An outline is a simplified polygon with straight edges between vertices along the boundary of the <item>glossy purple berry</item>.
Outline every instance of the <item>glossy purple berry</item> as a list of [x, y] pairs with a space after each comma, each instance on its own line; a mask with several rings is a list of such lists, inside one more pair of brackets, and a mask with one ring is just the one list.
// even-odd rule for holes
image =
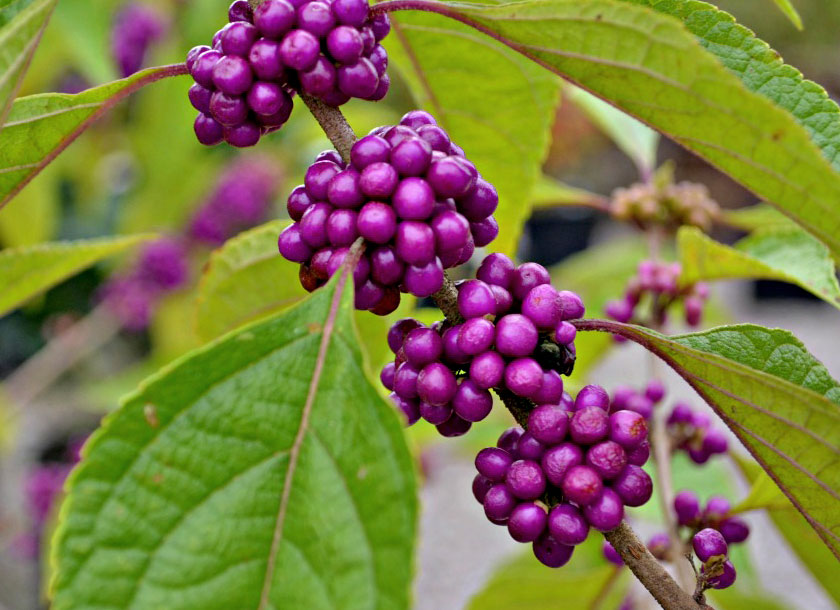
[[539, 441], [548, 445], [557, 445], [565, 439], [569, 425], [569, 419], [567, 413], [558, 406], [554, 405], [545, 404], [535, 408], [529, 415], [528, 422], [528, 430], [531, 435]]
[[390, 164], [403, 176], [423, 176], [431, 163], [432, 153], [432, 149], [430, 144], [421, 138], [417, 137], [403, 140], [392, 149], [390, 157]]
[[210, 98], [210, 114], [221, 124], [227, 127], [231, 127], [243, 124], [247, 120], [248, 114], [248, 107], [244, 98], [240, 96], [230, 95], [220, 91], [215, 91]]
[[528, 432], [525, 432], [520, 438], [517, 444], [517, 455], [519, 459], [532, 460], [536, 462], [540, 460], [545, 451], [545, 446], [541, 443]]
[[396, 370], [394, 380], [394, 392], [398, 394], [401, 398], [410, 399], [417, 398], [417, 379], [419, 375], [419, 370], [407, 362], [400, 365]]
[[463, 419], [470, 422], [477, 422], [483, 420], [490, 412], [492, 408], [492, 397], [488, 390], [481, 388], [468, 379], [462, 380], [452, 400], [452, 404], [456, 414]]
[[338, 68], [338, 85], [341, 91], [349, 96], [366, 99], [372, 96], [376, 91], [379, 84], [379, 76], [375, 67], [367, 58], [362, 57], [356, 63], [343, 65]]
[[522, 304], [522, 314], [526, 316], [540, 329], [553, 329], [559, 320], [559, 311], [557, 305], [557, 291], [549, 284], [541, 284], [528, 292]]
[[482, 262], [477, 270], [476, 277], [486, 283], [499, 286], [506, 289], [510, 287], [514, 275], [515, 267], [510, 258], [503, 254], [495, 253], [487, 256]]
[[664, 384], [658, 380], [652, 380], [645, 386], [645, 396], [654, 403], [658, 403], [664, 398], [666, 391]]
[[422, 326], [422, 324], [413, 318], [404, 318], [394, 323], [390, 328], [387, 337], [387, 342], [390, 349], [395, 354], [402, 348], [406, 335], [411, 331]]
[[561, 320], [567, 320], [581, 318], [585, 312], [585, 308], [581, 299], [578, 295], [570, 291], [558, 291], [558, 300]]
[[437, 431], [443, 436], [448, 438], [452, 438], [464, 435], [470, 430], [472, 423], [458, 416], [457, 414], [453, 413], [453, 415], [445, 422], [436, 426]]
[[539, 337], [537, 328], [529, 318], [520, 314], [508, 314], [497, 321], [495, 342], [497, 350], [503, 355], [513, 357], [521, 357], [531, 355], [536, 347]]
[[251, 22], [253, 18], [253, 12], [247, 0], [235, 0], [229, 7], [228, 14], [228, 18], [231, 23], [239, 21]]
[[345, 208], [349, 209], [356, 208], [364, 201], [364, 196], [360, 188], [360, 174], [353, 168], [349, 168], [339, 172], [330, 180], [327, 190], [327, 198], [332, 205], [339, 208]]
[[583, 463], [584, 457], [583, 450], [577, 445], [569, 442], [549, 448], [544, 454], [541, 459], [541, 465], [546, 477], [550, 483], [556, 487], [560, 487], [570, 469]]
[[433, 405], [423, 401], [419, 402], [419, 411], [422, 418], [429, 423], [436, 426], [445, 423], [452, 417], [453, 410], [450, 404], [443, 404]]
[[512, 455], [515, 455], [519, 439], [520, 439], [524, 432], [521, 427], [514, 426], [505, 430], [499, 437], [496, 444], [498, 448], [500, 448], [506, 451]]
[[706, 528], [693, 535], [692, 544], [695, 553], [699, 560], [705, 563], [715, 556], [721, 556], [726, 557], [728, 553], [727, 543], [721, 533], [714, 529], [710, 528]]
[[466, 319], [476, 318], [495, 314], [495, 299], [492, 292], [487, 284], [479, 280], [470, 280], [460, 285], [458, 293], [457, 303], [460, 314]]
[[[457, 212], [450, 210], [444, 210], [439, 213], [435, 213], [431, 221], [431, 226], [435, 235], [436, 246], [439, 252], [449, 251], [450, 245], [453, 249], [454, 262], [453, 266], [459, 262], [462, 251], [470, 238], [470, 228], [465, 218]], [[495, 293], [491, 291], [496, 302]]]
[[443, 345], [439, 334], [430, 328], [417, 328], [408, 332], [403, 343], [402, 348], [407, 362], [417, 367], [421, 367], [435, 361], [442, 355]]
[[560, 321], [555, 327], [555, 339], [558, 344], [563, 345], [569, 345], [573, 343], [576, 337], [577, 330], [575, 326], [566, 321]]
[[521, 301], [525, 299], [528, 293], [537, 286], [550, 283], [550, 277], [547, 270], [541, 265], [532, 262], [528, 262], [521, 265], [515, 269], [511, 277], [511, 283], [509, 289], [515, 298]]
[[505, 384], [508, 389], [519, 396], [530, 398], [535, 395], [541, 389], [543, 374], [543, 370], [534, 358], [517, 358], [509, 363], [505, 370]]
[[[359, 181], [359, 186], [361, 190], [367, 197], [384, 200], [390, 198], [397, 188], [399, 183], [399, 177], [396, 171], [391, 165], [385, 162], [375, 162], [369, 164], [362, 170]], [[428, 207], [428, 212], [431, 213], [432, 202]], [[395, 205], [395, 211], [399, 212]]]
[[387, 243], [394, 236], [397, 226], [397, 220], [396, 215], [392, 207], [384, 203], [374, 201], [365, 204], [361, 209], [357, 218], [357, 228], [360, 235], [370, 242], [382, 244]]
[[213, 118], [205, 114], [199, 113], [194, 124], [194, 131], [197, 138], [200, 143], [207, 146], [212, 146], [218, 144], [223, 141], [224, 129], [222, 125]]
[[327, 192], [329, 184], [333, 177], [342, 170], [334, 163], [326, 160], [313, 163], [307, 170], [305, 176], [304, 182], [308, 195], [315, 201], [325, 201], [327, 198]]
[[604, 532], [610, 531], [616, 528], [622, 521], [624, 514], [624, 507], [620, 498], [611, 488], [604, 488], [600, 497], [584, 507], [583, 510], [584, 515], [591, 527], [599, 531]]
[[420, 417], [418, 405], [416, 400], [407, 399], [399, 395], [395, 392], [390, 395], [392, 401], [405, 419], [407, 425], [410, 426], [417, 422]]
[[253, 81], [253, 74], [251, 70], [250, 65], [246, 59], [235, 55], [228, 55], [221, 58], [215, 65], [212, 73], [213, 85], [221, 92], [231, 95], [240, 95], [248, 91]]
[[717, 528], [728, 544], [732, 544], [744, 542], [749, 535], [750, 531], [749, 527], [742, 519], [735, 517], [730, 517], [722, 521], [718, 524]]
[[586, 385], [578, 393], [575, 402], [575, 406], [576, 410], [591, 406], [597, 407], [607, 411], [610, 403], [609, 395], [603, 387], [596, 385]]
[[227, 143], [234, 147], [243, 148], [255, 145], [259, 140], [262, 133], [261, 128], [257, 124], [250, 121], [247, 121], [240, 125], [229, 127], [225, 127], [224, 132], [224, 138]]
[[221, 37], [221, 46], [222, 52], [226, 55], [236, 55], [242, 57], [248, 57], [251, 47], [259, 37], [259, 30], [252, 24], [242, 21], [232, 23], [226, 27]]
[[425, 223], [407, 220], [399, 223], [397, 229], [395, 242], [397, 255], [408, 264], [418, 266], [426, 265], [435, 258], [435, 243], [433, 230]]
[[633, 450], [647, 439], [648, 429], [646, 420], [643, 416], [633, 411], [625, 410], [620, 410], [609, 416], [609, 438], [628, 450]]
[[473, 480], [472, 487], [472, 491], [475, 498], [479, 503], [483, 503], [487, 493], [494, 483], [485, 477], [479, 474]]
[[627, 506], [635, 507], [644, 505], [651, 497], [653, 490], [653, 484], [649, 475], [640, 467], [635, 465], [629, 464], [611, 484], [612, 489], [618, 494], [624, 504]]
[[518, 542], [533, 542], [542, 534], [546, 527], [547, 521], [547, 517], [545, 509], [540, 505], [533, 502], [525, 502], [516, 506], [511, 513], [508, 519], [508, 530], [512, 538]]
[[562, 399], [564, 386], [562, 378], [559, 373], [553, 370], [544, 371], [542, 383], [540, 390], [532, 397], [533, 401], [537, 404], [559, 405]]
[[342, 25], [332, 29], [327, 36], [326, 41], [328, 53], [339, 63], [346, 64], [353, 63], [361, 57], [363, 49], [363, 44], [361, 36], [357, 29], [349, 26]]
[[716, 520], [721, 520], [727, 516], [731, 509], [731, 504], [725, 497], [716, 495], [709, 498], [706, 504], [705, 510], [703, 512], [703, 516], [708, 519]]
[[221, 52], [214, 50], [208, 50], [199, 54], [193, 62], [191, 72], [190, 72], [195, 82], [205, 87], [213, 87], [213, 70], [222, 57]]
[[515, 497], [525, 500], [533, 500], [538, 498], [544, 493], [546, 486], [546, 480], [540, 465], [536, 462], [529, 460], [516, 460], [509, 468], [505, 478], [505, 484]]
[[496, 351], [486, 351], [474, 357], [470, 363], [469, 372], [469, 378], [479, 387], [487, 389], [498, 386], [501, 382], [504, 376], [505, 364], [504, 360]]
[[431, 163], [427, 172], [426, 178], [438, 196], [445, 198], [458, 198], [464, 196], [475, 186], [476, 176], [466, 165], [453, 157], [445, 157]]
[[283, 64], [297, 70], [307, 70], [314, 66], [319, 56], [320, 50], [320, 44], [318, 38], [308, 31], [299, 29], [294, 29], [284, 36], [280, 46], [280, 56]]
[[[393, 205], [400, 218], [408, 220], [424, 220], [431, 216], [435, 206], [434, 194], [426, 181], [421, 178], [413, 177], [408, 177], [396, 184], [393, 193]], [[388, 165], [394, 173], [396, 181], [396, 171], [393, 166]]]
[[485, 494], [483, 503], [486, 516], [493, 521], [499, 521], [507, 519], [515, 507], [518, 503], [516, 498], [506, 484], [495, 484]]
[[459, 200], [459, 207], [462, 213], [472, 222], [480, 222], [494, 213], [498, 205], [498, 194], [492, 184], [480, 177], [476, 181], [475, 186], [467, 195]]
[[193, 107], [200, 112], [206, 114], [210, 112], [210, 102], [213, 91], [196, 83], [189, 88], [188, 96]]
[[466, 321], [461, 327], [458, 337], [458, 346], [461, 351], [468, 355], [475, 355], [480, 354], [486, 351], [492, 346], [495, 333], [495, 329], [493, 323], [483, 318], [473, 318]]
[[298, 224], [292, 224], [287, 227], [280, 234], [278, 241], [278, 250], [283, 257], [292, 262], [302, 263], [308, 261], [312, 255], [312, 250], [302, 238], [300, 228]]
[[439, 290], [443, 286], [444, 278], [444, 271], [439, 259], [436, 256], [433, 260], [423, 265], [411, 265], [407, 267], [404, 277], [404, 284], [407, 291], [417, 297], [426, 297], [430, 296]]
[[370, 255], [371, 269], [371, 277], [382, 286], [390, 286], [396, 284], [402, 280], [405, 268], [404, 264], [400, 261], [392, 247], [381, 247], [373, 250]]
[[561, 483], [561, 488], [565, 497], [569, 500], [581, 506], [585, 506], [595, 501], [601, 495], [604, 488], [602, 479], [598, 473], [591, 467], [583, 465], [578, 465], [570, 467]]
[[458, 386], [455, 376], [446, 366], [438, 362], [432, 362], [424, 367], [421, 371], [418, 377], [417, 386], [418, 395], [423, 401], [432, 405], [445, 405], [455, 396]]
[[624, 561], [612, 545], [608, 542], [604, 541], [602, 549], [603, 555], [607, 561], [614, 565], [619, 566], [624, 566]]
[[355, 142], [351, 150], [351, 162], [353, 166], [360, 170], [374, 163], [381, 162], [387, 162], [390, 155], [391, 145], [383, 138], [376, 135], [368, 135]]
[[702, 443], [702, 450], [708, 454], [724, 454], [728, 449], [728, 441], [722, 431], [714, 428], [710, 428], [705, 431]]
[[335, 90], [337, 79], [337, 71], [333, 64], [324, 57], [318, 57], [313, 66], [306, 70], [302, 70], [298, 72], [298, 76], [302, 90], [311, 95], [325, 99]]
[[547, 523], [548, 531], [555, 540], [565, 545], [572, 546], [583, 543], [586, 539], [589, 532], [589, 525], [578, 508], [570, 504], [558, 504], [552, 508], [549, 513]]
[[359, 28], [366, 22], [368, 15], [368, 5], [367, 0], [335, 0], [332, 5], [332, 9], [339, 23]]
[[476, 457], [475, 462], [476, 468], [481, 475], [494, 482], [502, 482], [513, 460], [508, 452], [502, 449], [493, 447], [481, 450]]
[[606, 438], [609, 432], [609, 416], [605, 410], [595, 406], [589, 406], [576, 411], [571, 420], [569, 429], [572, 440], [578, 444], [589, 445], [596, 443]]
[[552, 568], [558, 568], [568, 563], [574, 551], [574, 547], [569, 546], [559, 543], [550, 535], [544, 534], [533, 543], [533, 551], [535, 556], [542, 564]]
[[495, 240], [499, 233], [499, 225], [495, 218], [491, 216], [480, 222], [476, 223], [470, 223], [470, 228], [474, 241], [476, 247], [483, 247], [488, 245]]
[[263, 35], [267, 37], [276, 39], [281, 37], [291, 28], [295, 21], [296, 16], [294, 6], [286, 0], [264, 0], [254, 9], [253, 14], [254, 23]]

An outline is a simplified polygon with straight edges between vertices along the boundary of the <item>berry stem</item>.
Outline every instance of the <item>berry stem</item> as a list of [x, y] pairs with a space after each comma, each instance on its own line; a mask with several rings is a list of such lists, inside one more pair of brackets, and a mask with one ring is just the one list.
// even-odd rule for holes
[[694, 599], [691, 594], [683, 590], [664, 568], [647, 549], [645, 545], [625, 521], [618, 528], [603, 534], [638, 579], [665, 610], [711, 610], [709, 606]]
[[308, 108], [343, 159], [346, 163], [350, 163], [350, 153], [352, 146], [356, 139], [355, 133], [339, 109], [328, 105], [322, 101], [306, 94], [300, 94], [301, 98]]

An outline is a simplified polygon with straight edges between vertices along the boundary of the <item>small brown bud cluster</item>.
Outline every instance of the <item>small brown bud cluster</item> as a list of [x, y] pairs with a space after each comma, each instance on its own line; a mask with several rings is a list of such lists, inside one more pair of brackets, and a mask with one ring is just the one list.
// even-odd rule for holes
[[707, 188], [702, 184], [684, 181], [677, 183], [671, 182], [663, 185], [654, 183], [637, 183], [628, 187], [616, 189], [613, 193], [610, 206], [612, 215], [621, 220], [633, 221], [643, 227], [658, 225], [674, 230], [683, 225], [695, 226], [705, 231], [709, 230], [714, 219], [718, 215], [719, 205], [711, 198]]

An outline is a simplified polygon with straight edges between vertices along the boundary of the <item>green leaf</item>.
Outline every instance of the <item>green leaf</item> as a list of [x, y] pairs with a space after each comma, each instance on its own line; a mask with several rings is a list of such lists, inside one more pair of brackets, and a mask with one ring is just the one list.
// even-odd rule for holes
[[761, 203], [755, 205], [733, 210], [721, 210], [722, 220], [725, 224], [749, 232], [759, 229], [770, 228], [787, 228], [795, 225], [791, 219], [785, 216], [775, 208], [767, 204]]
[[754, 610], [759, 607], [762, 610], [786, 610], [790, 607], [780, 602], [777, 598], [772, 598], [759, 592], [742, 591], [743, 587], [734, 586], [726, 590], [706, 593], [710, 604], [718, 610]]
[[83, 460], [71, 477], [53, 548], [53, 608], [165, 608], [169, 609], [292, 608], [408, 608], [417, 508], [414, 468], [396, 415], [366, 379], [352, 319], [353, 294], [345, 271], [294, 309], [241, 330], [193, 352], [143, 383], [86, 443]]
[[581, 330], [604, 330], [619, 334], [639, 343], [666, 361], [707, 401], [804, 516], [835, 555], [840, 559], [840, 524], [836, 517], [840, 512], [840, 397], [840, 387], [821, 363], [810, 354], [799, 340], [787, 331], [746, 324], [721, 327], [698, 333], [668, 337], [645, 328], [598, 320], [580, 322]]
[[754, 480], [750, 490], [746, 497], [739, 502], [732, 510], [733, 513], [738, 513], [762, 509], [789, 509], [793, 508], [788, 500], [773, 480], [764, 471], [760, 471], [757, 478]]
[[531, 191], [540, 174], [540, 168], [548, 149], [559, 88], [557, 79], [511, 50], [463, 25], [425, 13], [401, 13], [393, 15], [393, 31], [385, 41], [391, 62], [405, 78], [416, 100], [434, 114], [438, 121], [499, 192], [500, 204], [495, 214], [501, 232], [491, 247], [495, 250], [514, 255], [524, 222], [531, 214]]
[[642, 175], [650, 175], [656, 167], [656, 158], [659, 140], [659, 134], [642, 123], [617, 109], [613, 106], [577, 87], [567, 85], [564, 89], [565, 96], [582, 109], [593, 122], [629, 157], [633, 160]]
[[803, 25], [801, 17], [791, 1], [789, 0], [773, 0], [776, 5], [782, 12], [794, 25], [799, 30], [803, 30]]
[[290, 223], [286, 219], [267, 223], [238, 235], [212, 254], [200, 281], [196, 303], [196, 326], [200, 339], [209, 340], [245, 323], [277, 312], [289, 307], [302, 299], [306, 294], [298, 279], [298, 265], [290, 263], [278, 255], [277, 244], [278, 234]]
[[184, 74], [185, 68], [182, 64], [144, 70], [124, 79], [90, 89], [75, 95], [51, 93], [35, 95], [17, 99], [12, 106], [6, 123], [0, 133], [0, 208], [4, 205], [39, 172], [62, 152], [78, 135], [123, 98], [150, 83], [166, 77]]
[[0, 128], [1, 130], [9, 110], [52, 12], [58, 0], [13, 0], [0, 7]]
[[[593, 532], [582, 545], [577, 546], [570, 562], [561, 569], [553, 570], [541, 565], [529, 550], [501, 566], [482, 591], [471, 599], [469, 610], [510, 610], [516, 608], [562, 608], [566, 610], [589, 610], [597, 600], [601, 599], [600, 608], [617, 608], [621, 603], [629, 584], [629, 571], [607, 563], [602, 554], [603, 537]], [[608, 593], [602, 598], [598, 598], [605, 589]]]
[[[765, 200], [774, 204], [824, 242], [835, 255], [840, 255], [840, 112], [821, 87], [802, 79], [799, 73], [781, 63], [776, 54], [725, 14], [702, 2], [655, 2], [655, 8], [682, 16], [686, 23], [629, 1], [607, 0], [530, 0], [499, 5], [478, 5], [415, 0], [409, 5], [439, 12], [472, 25], [665, 134], [718, 167]], [[694, 37], [708, 33], [709, 39]]]
[[[802, 515], [790, 508], [783, 510], [769, 510], [767, 513], [779, 532], [802, 563], [820, 584], [826, 592], [836, 603], [840, 604], [840, 581], [837, 577], [837, 564], [835, 556], [820, 543], [820, 539]], [[764, 473], [759, 465], [752, 461], [736, 455], [735, 462], [748, 481], [755, 482]]]
[[533, 208], [550, 208], [560, 206], [579, 206], [592, 207], [604, 211], [607, 205], [607, 198], [583, 189], [566, 184], [552, 177], [542, 174], [532, 189], [531, 201]]
[[784, 228], [766, 229], [757, 231], [730, 247], [715, 241], [695, 228], [682, 227], [678, 234], [678, 249], [683, 272], [680, 280], [686, 284], [704, 280], [735, 279], [770, 279], [793, 283], [840, 309], [840, 293], [833, 261], [827, 248], [810, 234], [795, 226]]
[[153, 238], [155, 235], [135, 235], [123, 237], [48, 243], [9, 249], [0, 251], [0, 286], [4, 287], [0, 293], [0, 316], [22, 304], [32, 297], [93, 264]]

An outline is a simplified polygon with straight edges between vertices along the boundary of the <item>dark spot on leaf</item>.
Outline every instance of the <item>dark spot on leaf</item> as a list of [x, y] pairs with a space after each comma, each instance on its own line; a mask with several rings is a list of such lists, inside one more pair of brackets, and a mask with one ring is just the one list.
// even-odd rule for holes
[[595, 16], [595, 20], [597, 21], [601, 21], [603, 17], [603, 15], [602, 14], [598, 14]]
[[314, 323], [309, 323], [307, 326], [308, 331], [312, 334], [316, 333], [321, 332], [322, 328], [323, 328], [321, 324], [313, 322]]
[[783, 137], [784, 133], [782, 130], [781, 130], [774, 132], [772, 135], [772, 140], [777, 141]]
[[163, 482], [163, 478], [164, 478], [162, 473], [155, 473], [152, 477], [152, 481], [155, 485], [159, 485]]
[[147, 403], [143, 408], [144, 417], [149, 425], [154, 428], [159, 427], [160, 423], [157, 413], [155, 405]]

